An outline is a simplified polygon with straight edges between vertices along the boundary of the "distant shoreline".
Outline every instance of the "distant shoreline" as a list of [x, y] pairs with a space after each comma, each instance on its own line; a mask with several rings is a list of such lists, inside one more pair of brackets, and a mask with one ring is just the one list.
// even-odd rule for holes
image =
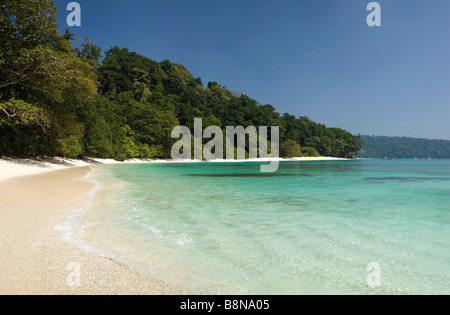
[[285, 158], [264, 158], [241, 160], [216, 160], [210, 161], [188, 160], [181, 160], [151, 159], [129, 159], [123, 162], [118, 161], [111, 159], [99, 159], [95, 158], [77, 159], [67, 159], [59, 157], [51, 159], [44, 159], [40, 161], [24, 158], [12, 158], [2, 157], [0, 160], [0, 181], [2, 181], [18, 177], [40, 174], [58, 170], [96, 165], [127, 164], [148, 164], [191, 163], [254, 163], [279, 162], [306, 162], [329, 161], [347, 161], [355, 159], [351, 159], [328, 157], [304, 157], [284, 159]]

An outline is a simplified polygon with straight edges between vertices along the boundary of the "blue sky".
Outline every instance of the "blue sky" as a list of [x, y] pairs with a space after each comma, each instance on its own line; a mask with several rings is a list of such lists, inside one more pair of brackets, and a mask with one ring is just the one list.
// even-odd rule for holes
[[[79, 0], [82, 10], [82, 26], [68, 29], [80, 38], [90, 37], [93, 42], [106, 50], [115, 45], [126, 48], [158, 61], [167, 59], [184, 65], [194, 76], [202, 78], [203, 82], [216, 81], [230, 89], [239, 91], [264, 104], [271, 104], [281, 113], [288, 112], [297, 116], [307, 116], [330, 127], [340, 127], [355, 133], [374, 135], [405, 136], [450, 139], [450, 0], [378, 0], [382, 10], [382, 26], [373, 28], [366, 24], [368, 0], [225, 0], [221, 1], [183, 0]], [[66, 22], [68, 0], [58, 0], [56, 5], [60, 14], [59, 25], [61, 29], [68, 28]]]

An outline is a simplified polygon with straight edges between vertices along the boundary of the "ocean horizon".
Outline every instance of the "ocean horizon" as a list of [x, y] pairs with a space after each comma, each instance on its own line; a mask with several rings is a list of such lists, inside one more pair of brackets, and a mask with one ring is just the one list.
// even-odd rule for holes
[[[260, 163], [188, 163], [103, 165], [94, 167], [89, 179], [97, 183], [88, 203], [76, 212], [62, 225], [65, 238], [84, 248], [110, 258], [137, 271], [180, 288], [185, 294], [254, 294], [258, 295], [337, 294], [449, 294], [450, 274], [450, 160], [350, 160], [351, 161], [281, 162], [277, 173], [260, 173]], [[371, 283], [375, 271], [377, 280]]]

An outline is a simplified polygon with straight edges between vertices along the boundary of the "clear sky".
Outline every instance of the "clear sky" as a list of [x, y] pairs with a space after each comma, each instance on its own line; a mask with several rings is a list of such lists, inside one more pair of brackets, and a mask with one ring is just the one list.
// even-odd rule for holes
[[[196, 77], [201, 77], [204, 83], [215, 81], [231, 90], [239, 91], [264, 104], [271, 104], [281, 113], [288, 112], [297, 116], [308, 116], [315, 121], [331, 127], [341, 127], [353, 133], [372, 135], [405, 136], [450, 139], [450, 0], [380, 0], [383, 26], [371, 28], [366, 24], [368, 0], [157, 0], [78, 0], [82, 10], [82, 26], [68, 29], [82, 39], [88, 36], [96, 44], [106, 50], [115, 45], [126, 48], [158, 61], [167, 59], [182, 64]], [[66, 23], [68, 0], [60, 0], [56, 2], [60, 15], [59, 24], [61, 29], [68, 27]]]

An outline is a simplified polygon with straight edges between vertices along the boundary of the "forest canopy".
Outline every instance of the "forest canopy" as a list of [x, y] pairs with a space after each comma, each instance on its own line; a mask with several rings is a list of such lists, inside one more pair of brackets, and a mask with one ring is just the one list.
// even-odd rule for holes
[[175, 126], [182, 125], [193, 128], [194, 118], [203, 118], [203, 127], [213, 126], [280, 126], [280, 142], [287, 155], [318, 155], [350, 158], [357, 154], [362, 146], [362, 138], [339, 128], [329, 128], [306, 117], [297, 117], [286, 113], [281, 115], [270, 105], [262, 105], [249, 97], [229, 90], [214, 81], [204, 85], [200, 78], [196, 78], [183, 66], [166, 60], [158, 62], [124, 48], [113, 47], [102, 54], [102, 50], [88, 39], [79, 47], [72, 47], [74, 35], [68, 32], [60, 35], [56, 23], [56, 10], [52, 2], [47, 0], [3, 0], [0, 5], [0, 155], [33, 156], [38, 155], [76, 157], [86, 156], [122, 160], [129, 158], [169, 158], [175, 139], [171, 139], [171, 131]]
[[368, 136], [362, 136], [364, 143], [363, 148], [357, 157], [360, 158], [404, 158], [408, 159], [415, 158], [425, 159], [429, 158], [436, 159], [446, 159], [450, 158], [450, 141], [446, 140], [435, 140], [415, 138], [405, 137]]

